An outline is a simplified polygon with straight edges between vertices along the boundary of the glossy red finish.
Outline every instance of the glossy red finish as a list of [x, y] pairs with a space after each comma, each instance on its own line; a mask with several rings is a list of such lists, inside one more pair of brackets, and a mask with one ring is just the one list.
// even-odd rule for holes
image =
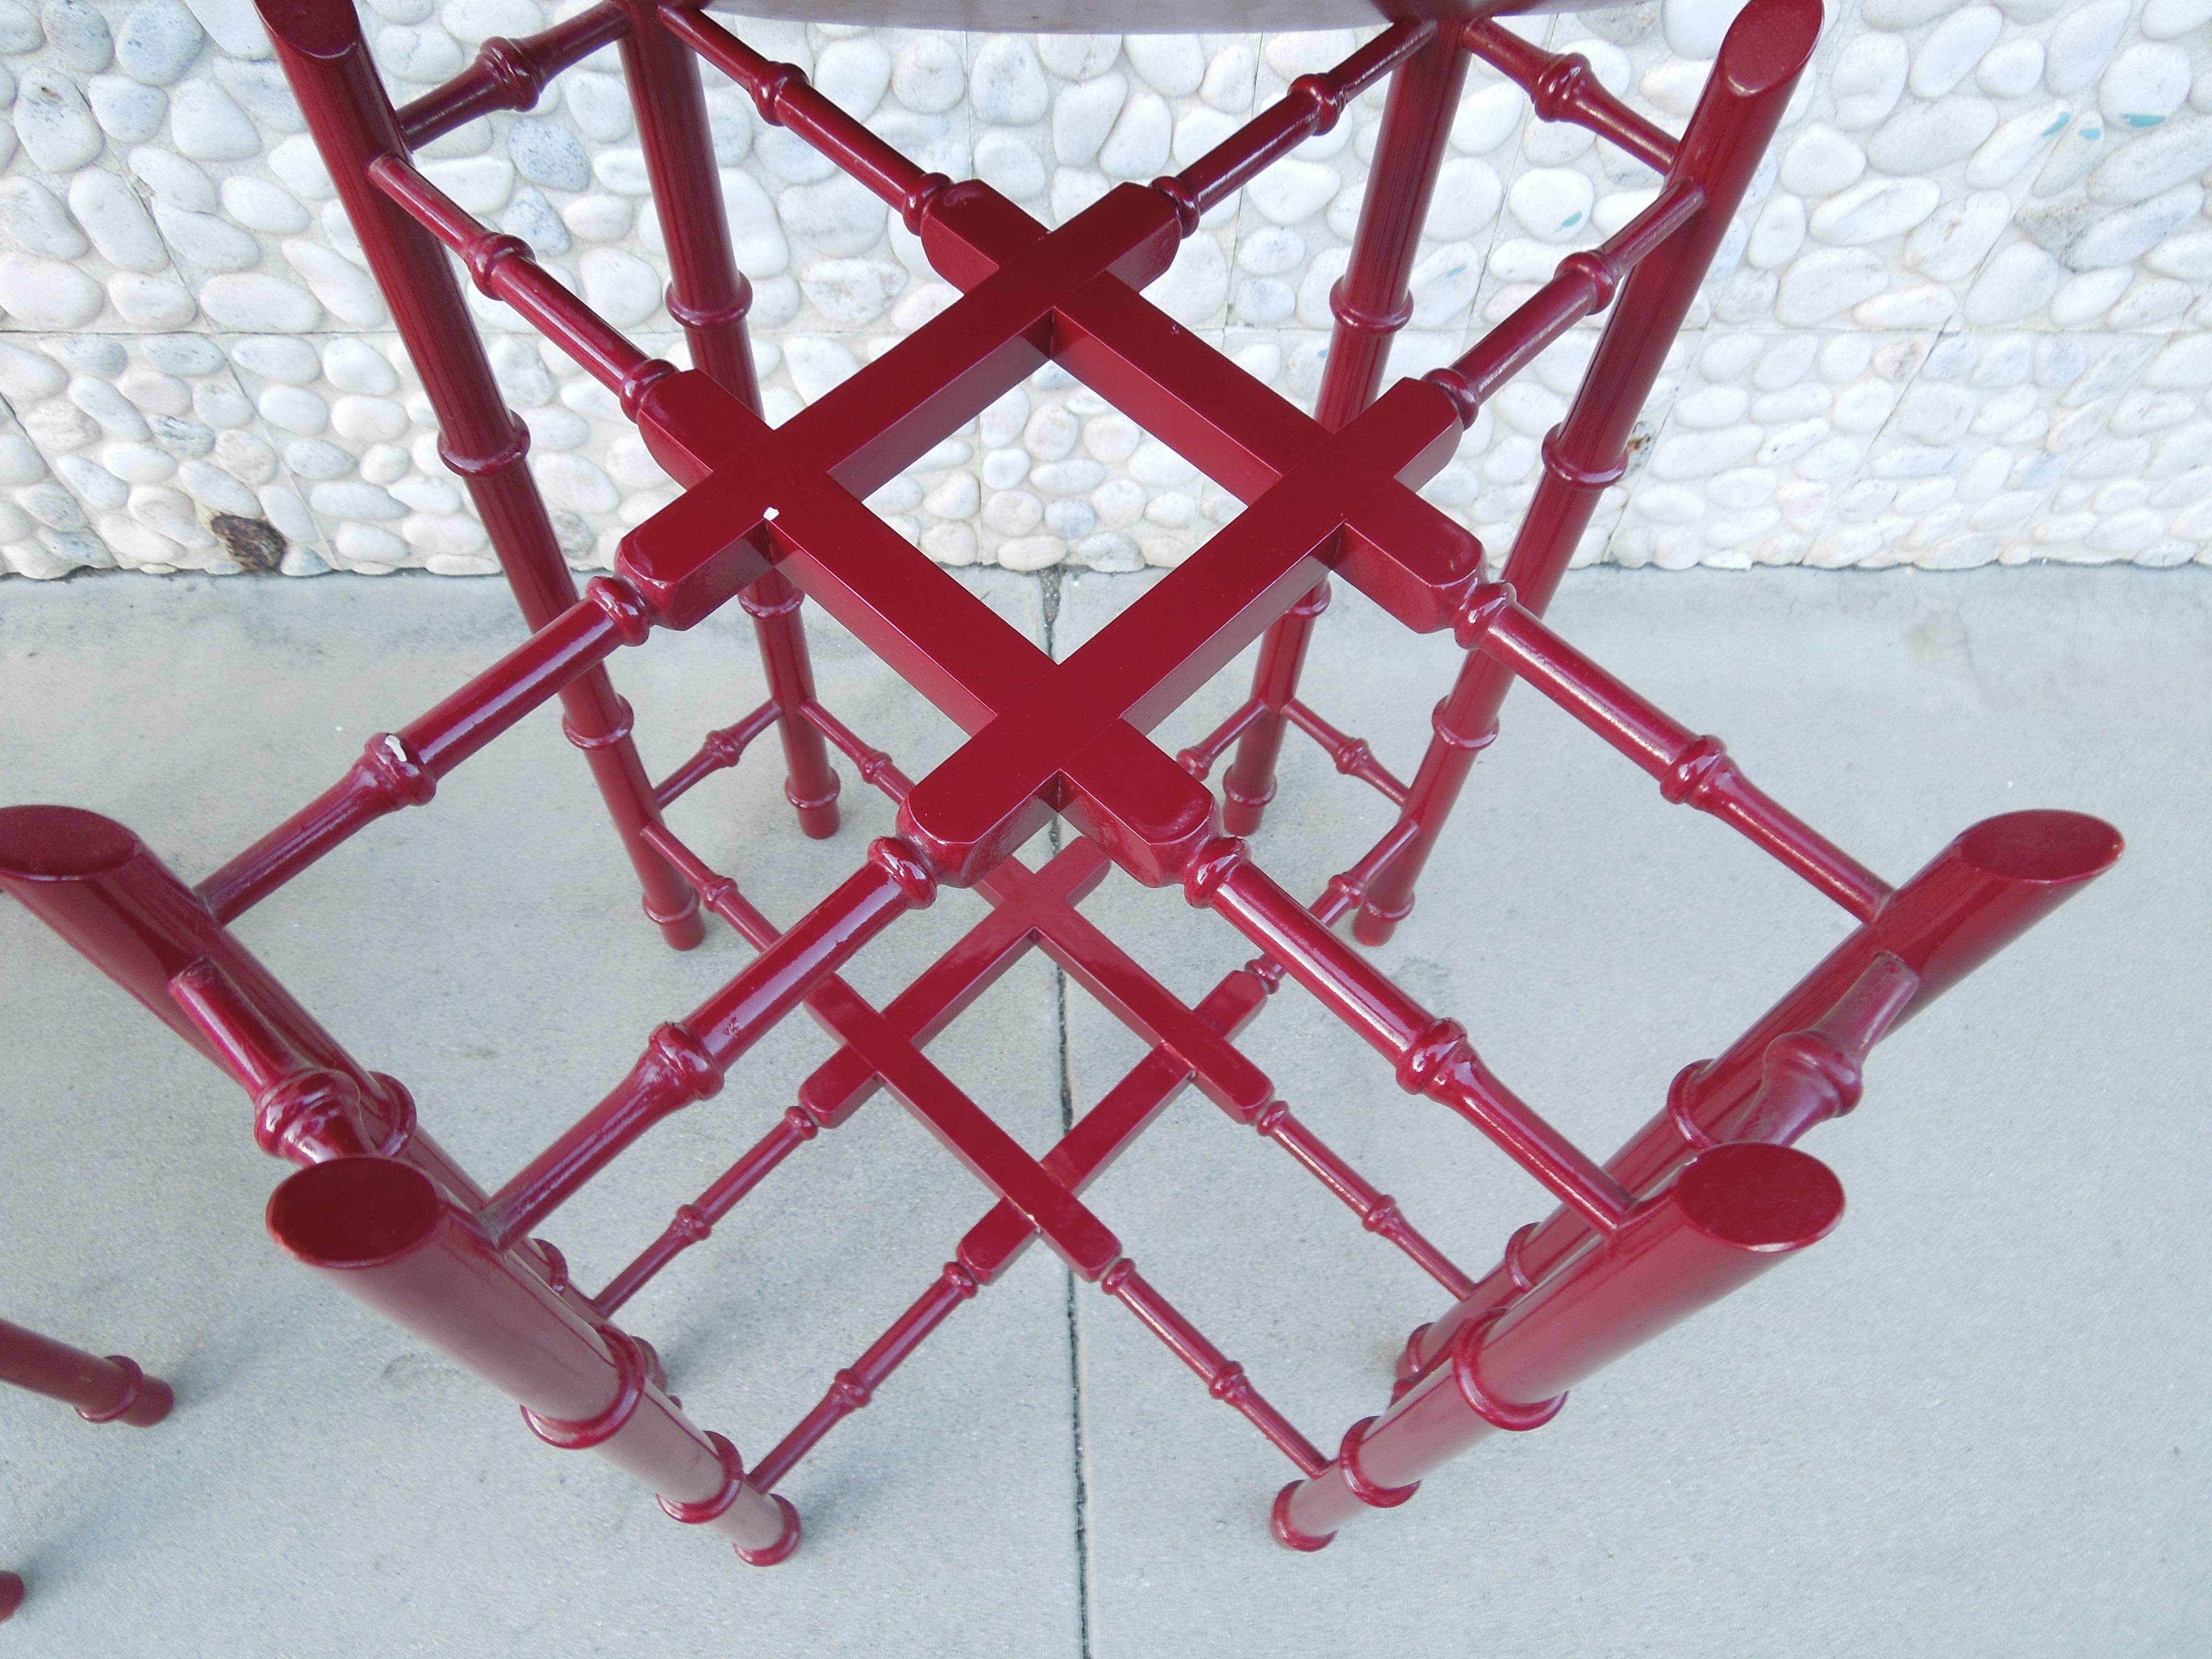
[[[1447, 10], [1397, 20], [1172, 178], [1121, 187], [1051, 231], [981, 184], [927, 173], [806, 83], [683, 0], [611, 0], [526, 42], [494, 42], [461, 77], [395, 114], [375, 82], [345, 0], [263, 0], [279, 51], [533, 627], [529, 641], [365, 753], [325, 794], [192, 889], [117, 823], [61, 806], [0, 809], [0, 882], [247, 1090], [261, 1146], [307, 1168], [279, 1188], [269, 1219], [284, 1248], [515, 1398], [543, 1438], [603, 1451], [651, 1484], [676, 1519], [716, 1525], [760, 1565], [797, 1545], [797, 1513], [772, 1491], [958, 1309], [1041, 1238], [1281, 1451], [1303, 1478], [1277, 1502], [1279, 1536], [1315, 1548], [1352, 1512], [1402, 1503], [1433, 1464], [1495, 1427], [1534, 1427], [1561, 1389], [1826, 1231], [1841, 1202], [1832, 1177], [1785, 1143], [1856, 1103], [1872, 1045], [2117, 857], [2117, 834], [2072, 813], [2019, 813], [1978, 826], [1896, 890], [1750, 784], [1729, 761], [1540, 620], [1813, 43], [1814, 0], [1752, 0], [1679, 143], [1607, 95], [1584, 67]], [[429, 803], [446, 775], [555, 697], [593, 765], [656, 916], [680, 945], [712, 914], [758, 953], [689, 1014], [655, 1028], [628, 1074], [490, 1194], [419, 1128], [407, 1091], [348, 1055], [226, 925], [385, 813]], [[1409, 996], [1334, 930], [1388, 934], [1512, 683], [1523, 679], [1655, 778], [1667, 799], [1709, 812], [1845, 908], [1859, 927], [1732, 1049], [1679, 1078], [1665, 1111], [1608, 1164], [1596, 1162], [1487, 1067], [1461, 1024]], [[923, 1291], [747, 1476], [732, 1445], [682, 1419], [645, 1344], [611, 1322], [657, 1273], [711, 1237], [774, 1170], [884, 1093], [976, 1176], [989, 1204]], [[1404, 1398], [1324, 1455], [1133, 1262], [1085, 1189], [1188, 1087], [1284, 1152], [1452, 1299], [1407, 1348]], [[1247, 504], [1237, 519], [1065, 661], [1055, 662], [867, 510], [862, 500], [1049, 360], [1062, 365]], [[763, 420], [703, 121], [702, 61], [896, 211], [959, 300], [781, 426]], [[1553, 280], [1449, 368], [1377, 391], [1468, 55], [1520, 82], [1546, 118], [1579, 122], [1666, 174], [1652, 204], [1598, 248], [1567, 254]], [[669, 298], [695, 368], [652, 359], [537, 263], [522, 242], [479, 224], [415, 168], [406, 147], [492, 109], [528, 107], [562, 67], [611, 43], [623, 55], [673, 270]], [[1140, 297], [1204, 214], [1389, 76], [1389, 106], [1316, 414], [1291, 407]], [[1383, 1055], [1401, 1087], [1461, 1116], [1560, 1201], [1486, 1279], [1467, 1274], [1291, 1109], [1237, 1039], [1285, 980], [1294, 981]], [[447, 262], [446, 252], [612, 392], [684, 493], [624, 538], [616, 573], [574, 593]], [[538, 1231], [656, 1122], [722, 1090], [764, 1035], [802, 1009], [836, 1044], [784, 1110], [591, 1296]], [[1141, 1038], [1146, 1054], [1042, 1156], [1032, 1155], [927, 1057], [931, 1041], [1034, 949]], [[774, 726], [803, 829], [836, 827], [835, 752], [896, 806], [897, 826], [846, 880], [783, 925], [662, 819], [703, 777], [736, 764]], [[1613, 310], [1503, 577], [1485, 584], [1481, 548], [1418, 495], [1490, 396], [1583, 318]], [[1416, 631], [1452, 630], [1467, 659], [1410, 782], [1297, 696], [1298, 672], [1335, 580]], [[640, 769], [605, 659], [736, 602], [755, 619], [770, 694], [656, 786]], [[1223, 830], [1256, 826], [1291, 726], [1396, 809], [1393, 826], [1302, 905]], [[799, 595], [817, 601], [968, 735], [946, 761], [914, 779], [817, 701], [798, 621]], [[1189, 1006], [1079, 908], [1113, 868], [1222, 916], [1261, 952]], [[974, 888], [989, 911], [879, 1008], [842, 977], [848, 963], [945, 882]], [[1246, 647], [1264, 638], [1254, 695], [1213, 732], [1171, 757], [1146, 734]], [[1012, 854], [1055, 816], [1076, 834], [1038, 869]]]
[[1507, 29], [1487, 21], [1469, 21], [1460, 34], [1467, 50], [1529, 91], [1534, 112], [1541, 119], [1583, 125], [1664, 175], [1673, 168], [1679, 141], [1606, 91], [1586, 61], [1577, 55], [1548, 55]]
[[[1859, 1067], [1872, 1046], [2114, 864], [2124, 848], [2118, 832], [2092, 817], [2037, 810], [2005, 815], [1972, 827], [1904, 884], [1719, 1058], [1686, 1068], [1674, 1081], [1666, 1107], [1607, 1162], [1613, 1176], [1630, 1192], [1651, 1193], [1700, 1147], [1753, 1139], [1785, 1143], [1857, 1103]], [[1414, 1335], [1402, 1369], [1407, 1375], [1435, 1363], [1460, 1327], [1511, 1301], [1583, 1245], [1589, 1234], [1581, 1217], [1565, 1210], [1514, 1235], [1504, 1261], [1447, 1315]]]
[[[732, 257], [697, 60], [662, 24], [651, 0], [629, 0], [629, 29], [622, 42], [623, 64], [672, 275], [666, 297], [671, 314], [684, 329], [693, 364], [756, 411], [761, 407], [757, 376], [745, 325], [752, 291]], [[805, 834], [818, 839], [836, 833], [839, 783], [820, 734], [799, 713], [815, 696], [811, 663], [799, 614], [802, 597], [786, 578], [771, 572], [740, 598], [752, 617], [789, 769], [786, 791]]]
[[[1695, 213], [1622, 279], [1607, 259], [1577, 272], [1607, 291], [1620, 283], [1614, 311], [1565, 420], [1544, 441], [1542, 477], [1502, 573], [1529, 611], [1540, 616], [1547, 607], [1603, 489], [1623, 476], [1630, 432], [1814, 46], [1822, 18], [1820, 0], [1764, 0], [1741, 15], [1729, 31], [1665, 177], [1680, 203], [1695, 191]], [[1364, 943], [1381, 944], [1411, 908], [1414, 884], [1481, 748], [1491, 739], [1512, 673], [1503, 664], [1472, 654], [1434, 718], [1435, 735], [1413, 781], [1405, 815], [1421, 826], [1412, 843], [1377, 877], [1362, 908], [1358, 935]]]
[[609, 0], [580, 13], [538, 35], [520, 41], [505, 38], [489, 39], [470, 67], [452, 81], [396, 112], [399, 130], [409, 147], [418, 148], [477, 118], [495, 111], [527, 109], [535, 104], [554, 76], [623, 37], [629, 21], [622, 6]]
[[[647, 153], [666, 210], [680, 206], [687, 220], [707, 215], [720, 233], [720, 200], [689, 55], [670, 75], [665, 35], [632, 50], [632, 18], [616, 4], [601, 5], [528, 41], [493, 40], [459, 80], [396, 113], [382, 89], [351, 11], [314, 0], [267, 0], [262, 18], [440, 422], [443, 459], [466, 484], [530, 627], [541, 629], [576, 601], [575, 588], [525, 461], [528, 431], [504, 404], [449, 266], [429, 236], [384, 195], [374, 164], [399, 161], [410, 148], [492, 109], [529, 107], [553, 73], [618, 38], [653, 81]], [[602, 672], [588, 671], [562, 689], [565, 731], [586, 756], [645, 890], [645, 908], [673, 946], [688, 949], [703, 937], [696, 900], [641, 838], [659, 813], [630, 737], [630, 714]], [[805, 646], [795, 616], [778, 623], [771, 677], [787, 692], [805, 682]], [[741, 303], [726, 317], [713, 310], [717, 294], [704, 285], [708, 331], [737, 334], [739, 346], [716, 357], [744, 356]], [[825, 787], [818, 741], [788, 720], [795, 749], [812, 763], [804, 778], [817, 795]], [[817, 834], [834, 829], [834, 806], [810, 797], [801, 813]], [[678, 282], [702, 283], [692, 264], [679, 259]], [[726, 266], [726, 234], [715, 237]], [[683, 307], [689, 289], [672, 297]]]
[[[165, 1420], [174, 1405], [173, 1390], [164, 1380], [147, 1375], [137, 1362], [124, 1355], [96, 1356], [7, 1321], [0, 1320], [0, 1382], [64, 1401], [90, 1424], [119, 1423], [147, 1427]], [[20, 1575], [0, 1571], [0, 1623], [11, 1617], [25, 1600], [27, 1588]]]
[[0, 1382], [67, 1402], [88, 1423], [119, 1422], [138, 1426], [150, 1426], [166, 1418], [173, 1406], [173, 1394], [167, 1382], [146, 1375], [136, 1362], [122, 1355], [99, 1357], [0, 1319]]
[[[1440, 28], [1392, 80], [1370, 175], [1388, 185], [1368, 191], [1353, 238], [1352, 262], [1330, 294], [1334, 325], [1315, 418], [1332, 431], [1341, 428], [1374, 401], [1393, 337], [1412, 314], [1409, 279], [1447, 137], [1464, 79], [1468, 59], [1450, 30]], [[1274, 766], [1314, 625], [1330, 594], [1325, 580], [1270, 627], [1255, 670], [1254, 696], [1261, 708], [1239, 739], [1236, 759], [1221, 781], [1225, 830], [1247, 836], [1259, 830], [1265, 806], [1275, 792]], [[1405, 805], [1402, 785], [1395, 804]]]
[[1127, 0], [745, 0], [744, 13], [759, 17], [952, 29], [1072, 32], [1231, 32], [1349, 27], [1400, 19], [1539, 14], [1577, 9], [1581, 0], [1188, 0], [1170, 9], [1134, 7]]
[[1664, 799], [1708, 812], [1740, 832], [1863, 921], [1873, 916], [1891, 891], [1881, 879], [1768, 797], [1741, 774], [1717, 738], [1695, 735], [1559, 637], [1519, 604], [1509, 583], [1478, 588], [1456, 634], [1460, 642], [1502, 665], [1522, 682], [1543, 693], [1658, 781]]
[[697, 1430], [650, 1378], [638, 1345], [611, 1324], [593, 1326], [494, 1243], [420, 1171], [396, 1160], [358, 1155], [312, 1166], [287, 1179], [270, 1198], [269, 1231], [289, 1254], [519, 1402], [532, 1431], [565, 1449], [595, 1449], [651, 1486], [674, 1519], [713, 1527], [744, 1551], [763, 1555], [795, 1543], [796, 1516], [749, 1485], [731, 1443]]
[[1819, 1162], [1790, 1148], [1746, 1144], [1719, 1146], [1700, 1154], [1665, 1191], [1638, 1206], [1612, 1236], [1589, 1246], [1507, 1310], [1464, 1328], [1452, 1346], [1450, 1364], [1438, 1366], [1381, 1415], [1355, 1425], [1335, 1462], [1283, 1492], [1273, 1511], [1278, 1536], [1296, 1548], [1319, 1548], [1346, 1521], [1370, 1507], [1395, 1507], [1431, 1471], [1495, 1431], [1525, 1431], [1551, 1420], [1571, 1386], [1827, 1234], [1842, 1217], [1841, 1183]]
[[198, 884], [198, 894], [219, 921], [231, 921], [379, 816], [433, 799], [439, 779], [536, 708], [562, 692], [622, 645], [642, 643], [651, 627], [646, 614], [629, 591], [600, 578], [589, 585], [584, 596], [489, 671], [395, 733], [377, 733], [368, 741], [362, 758], [337, 785]]
[[544, 1218], [646, 1130], [672, 1111], [717, 1093], [727, 1068], [834, 970], [904, 911], [928, 904], [935, 885], [917, 860], [898, 843], [883, 840], [871, 848], [871, 861], [681, 1024], [663, 1025], [623, 1084], [495, 1195], [483, 1212], [485, 1225], [502, 1245], [528, 1235]]

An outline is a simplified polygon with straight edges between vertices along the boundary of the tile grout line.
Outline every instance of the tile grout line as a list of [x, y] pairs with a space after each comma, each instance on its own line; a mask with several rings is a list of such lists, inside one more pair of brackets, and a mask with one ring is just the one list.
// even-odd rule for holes
[[[1065, 1310], [1070, 1369], [1070, 1414], [1079, 1659], [1091, 1659], [1089, 1563], [1079, 1323], [1073, 1270], [1065, 1268]], [[1061, 1135], [1073, 1129], [1074, 1115], [1067, 1022], [1067, 979], [1064, 969], [1054, 964], [1054, 1007]], [[1063, 592], [1060, 568], [1054, 567], [1039, 574], [1043, 646], [1048, 657], [1057, 661], [1056, 633]], [[1061, 847], [1061, 825], [1056, 817], [1048, 823], [1048, 842], [1055, 855]]]
[[[1079, 1659], [1091, 1659], [1090, 1571], [1087, 1519], [1088, 1497], [1085, 1470], [1082, 1364], [1076, 1278], [1072, 1269], [1064, 1269], [1066, 1326], [1070, 1368], [1072, 1457], [1079, 1649]], [[1073, 1096], [1066, 1024], [1066, 975], [1055, 965], [1055, 1022], [1057, 1027], [1061, 1123], [1064, 1134], [1073, 1127]]]

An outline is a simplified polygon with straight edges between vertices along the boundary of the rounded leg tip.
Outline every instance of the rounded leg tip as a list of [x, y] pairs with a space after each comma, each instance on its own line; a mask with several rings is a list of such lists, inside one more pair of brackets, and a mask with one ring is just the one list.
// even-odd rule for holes
[[1314, 1553], [1326, 1547], [1334, 1538], [1334, 1533], [1317, 1537], [1300, 1532], [1290, 1520], [1289, 1507], [1293, 1495], [1304, 1483], [1293, 1480], [1280, 1490], [1272, 1505], [1270, 1528], [1277, 1540], [1287, 1547], [1301, 1553]]
[[1379, 947], [1391, 939], [1401, 918], [1386, 916], [1364, 908], [1357, 915], [1353, 927], [1353, 937], [1358, 943], [1369, 947]]
[[24, 1580], [13, 1572], [0, 1572], [0, 1622], [3, 1622], [14, 1615], [23, 1601], [27, 1593]]
[[781, 1495], [770, 1493], [770, 1497], [782, 1514], [785, 1524], [783, 1533], [774, 1543], [760, 1550], [749, 1550], [742, 1547], [733, 1547], [737, 1556], [748, 1565], [757, 1567], [771, 1567], [787, 1559], [799, 1547], [802, 1539], [802, 1528], [799, 1516], [794, 1506]]
[[1256, 834], [1261, 827], [1266, 802], [1244, 802], [1232, 797], [1224, 800], [1222, 813], [1223, 831], [1229, 836], [1249, 836]]
[[1393, 1401], [1401, 1397], [1419, 1378], [1421, 1369], [1421, 1350], [1423, 1340], [1431, 1326], [1425, 1322], [1413, 1328], [1395, 1362], [1394, 1370]]
[[159, 1378], [147, 1376], [141, 1382], [137, 1398], [120, 1420], [136, 1426], [151, 1426], [162, 1421], [170, 1414], [174, 1404], [174, 1395], [171, 1386]]
[[109, 1364], [118, 1369], [124, 1376], [125, 1386], [113, 1404], [100, 1410], [82, 1406], [76, 1407], [77, 1416], [89, 1423], [102, 1425], [119, 1422], [136, 1426], [150, 1426], [166, 1419], [175, 1403], [172, 1387], [161, 1379], [147, 1376], [137, 1362], [126, 1355], [112, 1354], [104, 1356]]
[[0, 874], [27, 882], [67, 882], [88, 879], [120, 868], [141, 851], [137, 836], [120, 823], [83, 809], [54, 805], [0, 805]]
[[632, 1336], [631, 1340], [636, 1346], [645, 1363], [647, 1378], [651, 1384], [665, 1394], [670, 1392], [668, 1380], [664, 1364], [655, 1347], [645, 1339]]
[[659, 924], [665, 941], [671, 948], [681, 951], [695, 949], [704, 941], [706, 929], [701, 915], [696, 910], [672, 921], [663, 921]]
[[841, 820], [838, 804], [841, 790], [841, 780], [823, 764], [823, 786], [817, 793], [802, 793], [794, 776], [787, 778], [784, 791], [786, 799], [796, 811], [803, 835], [812, 839], [828, 839], [838, 830]]

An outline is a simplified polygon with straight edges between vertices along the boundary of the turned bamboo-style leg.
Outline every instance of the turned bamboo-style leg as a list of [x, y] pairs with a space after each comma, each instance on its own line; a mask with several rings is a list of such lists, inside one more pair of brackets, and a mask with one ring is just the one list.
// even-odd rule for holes
[[[1698, 217], [1630, 274], [1565, 419], [1542, 444], [1543, 472], [1503, 573], [1525, 607], [1540, 616], [1550, 603], [1602, 491], [1624, 476], [1631, 432], [1814, 46], [1821, 19], [1819, 0], [1753, 0], [1732, 26], [1678, 148], [1668, 182], [1692, 185], [1703, 193]], [[1433, 715], [1434, 735], [1412, 785], [1404, 817], [1420, 826], [1413, 840], [1376, 876], [1355, 925], [1357, 938], [1370, 945], [1385, 943], [1412, 907], [1415, 885], [1481, 749], [1489, 743], [1513, 675], [1493, 660], [1473, 654]]]
[[[623, 60], [672, 270], [667, 308], [685, 331], [694, 364], [757, 412], [761, 405], [757, 371], [745, 327], [752, 290], [732, 258], [696, 55], [668, 33], [648, 0], [629, 0], [630, 29], [621, 43]], [[804, 713], [814, 697], [813, 672], [800, 613], [802, 594], [787, 578], [773, 571], [744, 592], [740, 603], [752, 619], [789, 771], [786, 791], [806, 836], [823, 839], [837, 830], [839, 781], [830, 763], [824, 739]]]
[[[136, 1362], [125, 1355], [97, 1356], [0, 1319], [0, 1382], [64, 1401], [88, 1423], [121, 1422], [136, 1426], [150, 1426], [165, 1419], [175, 1402], [172, 1388], [161, 1379], [148, 1376]], [[14, 1572], [0, 1571], [0, 1622], [6, 1622], [21, 1606], [27, 1592], [23, 1579]]]
[[[576, 603], [576, 589], [526, 462], [528, 429], [506, 406], [446, 255], [434, 240], [375, 187], [368, 171], [379, 156], [408, 154], [394, 111], [374, 69], [353, 9], [341, 0], [258, 0], [264, 21], [440, 423], [441, 457], [467, 485], [529, 627], [539, 629]], [[704, 938], [696, 895], [642, 838], [659, 814], [630, 736], [631, 714], [602, 668], [594, 668], [562, 690], [565, 732], [583, 750], [644, 890], [644, 908], [675, 948], [689, 949]]]
[[696, 1429], [650, 1376], [640, 1345], [611, 1324], [593, 1325], [485, 1237], [421, 1171], [392, 1159], [357, 1155], [314, 1165], [291, 1176], [270, 1197], [269, 1231], [289, 1254], [518, 1401], [533, 1433], [562, 1449], [595, 1449], [652, 1487], [672, 1518], [720, 1531], [750, 1565], [774, 1565], [799, 1544], [799, 1519], [789, 1502], [754, 1490], [730, 1441]]
[[[1371, 403], [1379, 386], [1393, 338], [1412, 314], [1408, 280], [1468, 65], [1456, 28], [1440, 27], [1433, 38], [1395, 70], [1347, 270], [1330, 295], [1334, 325], [1315, 418], [1330, 431], [1339, 429]], [[1253, 693], [1262, 709], [1240, 738], [1235, 757], [1222, 778], [1224, 828], [1231, 835], [1254, 834], [1276, 788], [1275, 770], [1287, 717], [1284, 710], [1295, 696], [1315, 622], [1328, 601], [1326, 581], [1267, 629], [1255, 670]]]
[[1300, 1551], [1322, 1548], [1343, 1523], [1368, 1510], [1405, 1503], [1425, 1475], [1490, 1433], [1535, 1429], [1555, 1415], [1569, 1387], [1826, 1235], [1842, 1217], [1842, 1186], [1825, 1166], [1795, 1149], [1746, 1144], [1703, 1152], [1665, 1192], [1636, 1208], [1618, 1227], [1497, 1318], [1467, 1328], [1453, 1346], [1451, 1364], [1440, 1367], [1378, 1417], [1363, 1419], [1346, 1432], [1340, 1455], [1318, 1474], [1284, 1488], [1274, 1506], [1273, 1528], [1279, 1540]]
[[167, 1417], [173, 1404], [173, 1394], [167, 1382], [146, 1375], [136, 1362], [123, 1355], [97, 1356], [0, 1319], [0, 1382], [64, 1401], [92, 1424], [118, 1421], [137, 1426], [151, 1426]]
[[[2122, 838], [2109, 824], [2080, 813], [2041, 810], [2002, 815], [1971, 827], [1889, 896], [1875, 917], [1850, 933], [1719, 1058], [1684, 1069], [1670, 1089], [1668, 1104], [1607, 1162], [1607, 1171], [1629, 1193], [1651, 1194], [1702, 1146], [1749, 1139], [1787, 1143], [1856, 1103], [1858, 1066], [1870, 1042], [1896, 1030], [2106, 870], [2121, 855]], [[1504, 1261], [1443, 1316], [1414, 1333], [1401, 1364], [1401, 1376], [1417, 1376], [1438, 1362], [1461, 1329], [1513, 1301], [1587, 1242], [1590, 1231], [1583, 1214], [1565, 1207], [1513, 1236]], [[1855, 1054], [1826, 1029], [1839, 1012], [1871, 1034]]]

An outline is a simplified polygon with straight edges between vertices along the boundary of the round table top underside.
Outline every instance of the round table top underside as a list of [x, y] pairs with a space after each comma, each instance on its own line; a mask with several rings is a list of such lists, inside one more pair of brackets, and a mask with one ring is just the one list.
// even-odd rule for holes
[[1368, 26], [1409, 18], [1467, 17], [1587, 9], [1584, 0], [716, 0], [714, 9], [736, 16], [828, 23], [848, 23], [993, 32], [1122, 33], [1273, 32]]

